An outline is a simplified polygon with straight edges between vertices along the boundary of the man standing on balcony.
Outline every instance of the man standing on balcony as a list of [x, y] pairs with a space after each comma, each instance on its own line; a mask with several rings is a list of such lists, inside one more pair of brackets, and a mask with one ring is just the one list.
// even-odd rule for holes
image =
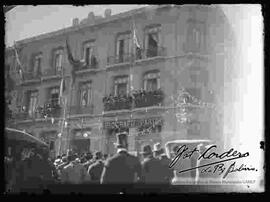
[[138, 182], [141, 177], [141, 166], [140, 162], [138, 158], [128, 153], [128, 148], [127, 133], [126, 132], [117, 134], [117, 141], [116, 145], [117, 149], [117, 153], [106, 161], [101, 177], [101, 184], [132, 184]]

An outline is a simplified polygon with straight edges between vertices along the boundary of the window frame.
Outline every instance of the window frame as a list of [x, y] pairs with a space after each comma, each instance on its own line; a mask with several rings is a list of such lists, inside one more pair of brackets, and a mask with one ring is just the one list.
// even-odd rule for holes
[[129, 87], [130, 89], [129, 82], [129, 75], [123, 75], [121, 76], [116, 76], [113, 81], [114, 93], [115, 96], [119, 96], [121, 94], [118, 94], [118, 85], [121, 84], [126, 84], [127, 91], [126, 92], [126, 96], [129, 92]]
[[28, 97], [27, 110], [28, 114], [30, 117], [34, 116], [36, 108], [37, 108], [38, 103], [39, 91], [37, 90], [30, 90], [32, 91], [28, 91]]
[[[96, 46], [95, 45], [95, 39], [90, 40], [86, 41], [83, 43], [82, 50], [82, 57], [84, 61], [87, 66], [91, 66], [93, 65], [92, 63], [92, 59], [90, 58], [95, 57], [96, 57], [95, 50]], [[87, 65], [87, 60], [86, 51], [89, 47], [90, 51], [88, 52], [91, 53], [88, 58], [89, 65], [88, 63]]]
[[147, 35], [151, 34], [155, 34], [156, 33], [158, 38], [157, 45], [157, 50], [161, 45], [161, 24], [151, 24], [153, 25], [149, 25], [144, 28], [144, 46], [143, 44], [144, 50], [148, 50], [149, 48], [149, 36]]
[[[154, 91], [152, 90], [147, 90], [147, 82], [150, 80], [156, 79], [157, 81], [157, 88], [156, 90], [160, 89], [160, 72], [159, 70], [155, 70], [153, 71], [149, 71], [144, 73], [143, 78], [143, 89], [146, 91]], [[148, 77], [153, 77], [151, 78]]]
[[[92, 92], [93, 94], [92, 87], [92, 81], [85, 81], [80, 83], [79, 92], [79, 100], [80, 98], [79, 103], [80, 107], [87, 107], [92, 105], [92, 98], [93, 100]], [[83, 105], [83, 92], [86, 92], [87, 94], [87, 100], [85, 105]]]
[[[124, 62], [125, 60], [124, 56], [129, 55], [132, 53], [132, 32], [130, 31], [125, 31], [127, 32], [122, 32], [117, 34], [115, 41], [115, 57], [119, 59], [117, 60], [120, 62]], [[120, 61], [120, 45], [119, 45], [121, 40], [125, 41], [124, 42], [123, 49], [123, 53], [122, 57], [123, 57], [122, 61]], [[126, 44], [127, 42], [127, 46]]]
[[[34, 55], [33, 58], [33, 67], [31, 73], [36, 76], [37, 75], [41, 72], [42, 61], [42, 57], [43, 57], [41, 52], [39, 53]], [[38, 63], [36, 62], [39, 61]]]

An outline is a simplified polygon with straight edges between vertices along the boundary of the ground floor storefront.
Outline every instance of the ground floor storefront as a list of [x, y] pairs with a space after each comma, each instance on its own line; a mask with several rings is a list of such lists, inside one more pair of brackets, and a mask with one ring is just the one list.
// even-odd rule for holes
[[131, 113], [125, 112], [106, 114], [101, 116], [89, 117], [69, 118], [63, 128], [60, 119], [53, 122], [49, 120], [41, 122], [29, 123], [21, 126], [22, 129], [31, 130], [32, 134], [33, 134], [44, 141], [50, 146], [51, 156], [54, 157], [65, 153], [69, 150], [72, 150], [79, 154], [87, 152], [91, 152], [100, 151], [104, 154], [113, 155], [116, 151], [115, 143], [116, 141], [116, 134], [122, 131], [126, 131], [128, 134], [129, 151], [138, 155], [141, 152], [144, 145], [148, 144], [152, 146], [159, 141], [164, 148], [165, 142], [180, 139], [210, 139], [222, 141], [221, 134], [216, 132], [217, 125], [213, 124], [212, 118], [209, 113], [205, 113], [199, 112], [200, 116], [195, 115], [190, 123], [183, 124], [178, 122], [174, 111], [166, 111], [162, 108]]

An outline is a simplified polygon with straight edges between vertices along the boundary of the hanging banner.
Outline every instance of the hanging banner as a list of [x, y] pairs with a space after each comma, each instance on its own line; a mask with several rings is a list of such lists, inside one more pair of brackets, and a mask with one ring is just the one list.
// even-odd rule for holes
[[140, 127], [146, 125], [162, 125], [163, 123], [163, 121], [161, 117], [152, 117], [154, 118], [142, 119], [128, 119], [124, 120], [112, 121], [103, 122], [103, 128], [105, 129], [122, 128], [135, 128]]

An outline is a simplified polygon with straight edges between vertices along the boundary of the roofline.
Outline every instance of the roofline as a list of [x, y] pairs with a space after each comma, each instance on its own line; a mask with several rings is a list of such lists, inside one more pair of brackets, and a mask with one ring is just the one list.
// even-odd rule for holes
[[72, 26], [54, 31], [28, 38], [21, 40], [15, 42], [16, 44], [21, 45], [29, 43], [36, 41], [47, 39], [53, 37], [59, 36], [86, 28], [93, 27], [119, 20], [119, 19], [131, 17], [131, 16], [140, 14], [149, 11], [145, 9], [152, 9], [154, 10], [160, 8], [164, 8], [169, 6], [171, 5], [166, 4], [164, 5], [156, 5], [146, 6], [141, 8], [135, 9], [117, 14], [116, 15], [112, 15], [111, 17], [107, 19], [108, 18], [97, 19], [98, 23], [90, 25], [86, 23], [87, 24], [80, 24], [76, 26]]

